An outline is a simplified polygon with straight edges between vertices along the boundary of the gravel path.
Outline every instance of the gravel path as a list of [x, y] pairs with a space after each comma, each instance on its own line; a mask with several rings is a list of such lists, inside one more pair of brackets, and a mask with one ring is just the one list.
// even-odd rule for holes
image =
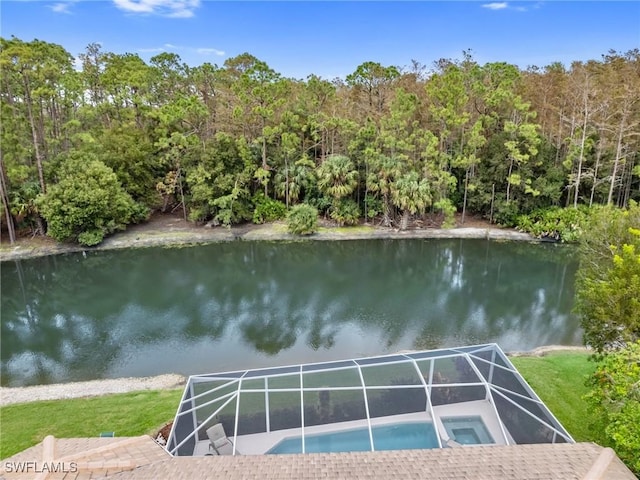
[[186, 382], [186, 377], [175, 374], [166, 374], [152, 377], [110, 379], [47, 385], [9, 388], [10, 387], [0, 387], [0, 406], [12, 404], [46, 400], [66, 399], [99, 396], [107, 394], [123, 393], [148, 390], [172, 389], [183, 387]]

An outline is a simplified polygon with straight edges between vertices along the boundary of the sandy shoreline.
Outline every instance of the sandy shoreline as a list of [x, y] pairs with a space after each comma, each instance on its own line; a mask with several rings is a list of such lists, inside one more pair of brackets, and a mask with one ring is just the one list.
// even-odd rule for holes
[[477, 226], [459, 226], [451, 229], [423, 228], [401, 231], [395, 229], [369, 225], [362, 225], [354, 227], [337, 227], [326, 224], [315, 234], [304, 237], [295, 236], [288, 233], [284, 222], [277, 222], [261, 225], [245, 225], [228, 228], [220, 227], [210, 228], [194, 225], [175, 217], [158, 217], [146, 223], [129, 227], [126, 231], [117, 233], [107, 238], [98, 246], [89, 248], [73, 244], [58, 243], [48, 238], [23, 239], [13, 245], [4, 242], [0, 247], [0, 262], [67, 253], [97, 250], [111, 250], [115, 249], [189, 245], [236, 241], [316, 241], [339, 240], [390, 239], [419, 239], [438, 238], [483, 239], [540, 242], [528, 234], [487, 224], [472, 223]]
[[54, 400], [101, 396], [102, 395], [134, 392], [138, 391], [174, 389], [184, 387], [187, 378], [177, 374], [165, 374], [152, 377], [137, 377], [110, 379], [94, 380], [90, 381], [20, 387], [0, 387], [0, 406], [46, 400]]
[[[166, 374], [152, 377], [107, 379], [82, 382], [21, 387], [0, 387], [0, 406], [38, 401], [68, 399], [100, 396], [104, 395], [149, 390], [161, 390], [182, 388], [186, 383], [187, 378], [177, 374]], [[543, 356], [549, 353], [562, 351], [573, 352], [589, 352], [585, 347], [552, 345], [540, 347], [527, 352], [509, 352], [508, 356]]]

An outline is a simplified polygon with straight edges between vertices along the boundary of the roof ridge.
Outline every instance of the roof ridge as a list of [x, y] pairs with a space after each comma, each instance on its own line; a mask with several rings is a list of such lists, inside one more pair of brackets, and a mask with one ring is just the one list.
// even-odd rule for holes
[[582, 478], [582, 480], [601, 480], [605, 477], [603, 477], [611, 463], [617, 458], [614, 450], [608, 447], [604, 447], [599, 455], [589, 470]]

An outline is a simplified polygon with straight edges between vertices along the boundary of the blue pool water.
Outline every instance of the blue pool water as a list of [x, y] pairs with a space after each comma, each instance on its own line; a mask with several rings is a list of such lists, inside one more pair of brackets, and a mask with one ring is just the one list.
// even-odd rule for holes
[[[438, 448], [436, 433], [432, 423], [425, 422], [421, 423], [409, 423], [378, 426], [371, 427], [375, 450], [423, 449]], [[361, 428], [345, 431], [305, 436], [305, 449], [306, 453], [371, 451], [368, 428]], [[266, 453], [270, 454], [302, 453], [302, 437], [291, 437], [283, 440]]]

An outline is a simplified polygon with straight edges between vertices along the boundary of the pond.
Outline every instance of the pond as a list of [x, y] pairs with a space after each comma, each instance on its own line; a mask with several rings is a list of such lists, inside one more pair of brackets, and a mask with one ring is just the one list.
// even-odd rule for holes
[[404, 239], [388, 240], [269, 242], [232, 242], [180, 248], [154, 248], [88, 252], [1, 263], [1, 370], [3, 387], [170, 373], [192, 374], [369, 356], [400, 351], [496, 342], [506, 351], [525, 350], [549, 344], [580, 345], [581, 333], [577, 319], [571, 313], [577, 264], [572, 248], [551, 245], [483, 240]]

